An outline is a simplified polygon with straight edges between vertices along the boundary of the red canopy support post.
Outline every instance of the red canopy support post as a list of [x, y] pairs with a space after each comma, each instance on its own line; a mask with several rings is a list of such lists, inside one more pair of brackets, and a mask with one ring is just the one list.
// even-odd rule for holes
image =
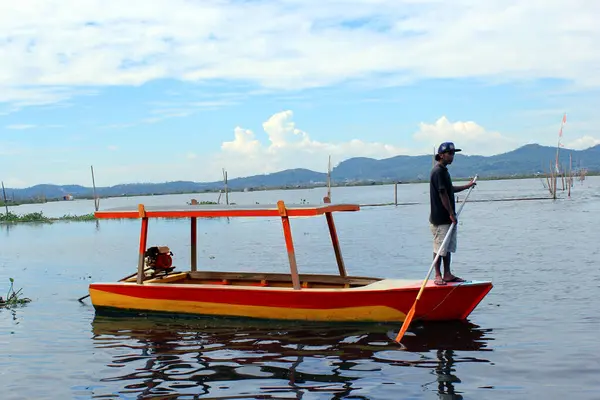
[[298, 273], [294, 247], [292, 238], [290, 222], [284, 202], [281, 200], [277, 202], [277, 205], [282, 221], [284, 235], [290, 266], [293, 288], [296, 290], [300, 290], [300, 282]]
[[347, 276], [346, 272], [343, 258], [341, 252], [339, 241], [332, 214], [330, 211], [325, 213], [328, 225], [333, 247], [336, 258], [337, 263], [340, 274], [340, 276], [345, 277]]
[[197, 271], [197, 218], [195, 217], [191, 217], [191, 271]]
[[142, 219], [140, 238], [139, 256], [138, 263], [137, 284], [142, 284], [143, 281], [144, 263], [145, 254], [147, 242], [148, 224], [148, 218], [146, 214], [145, 208], [143, 204], [139, 204], [138, 208], [139, 216]]

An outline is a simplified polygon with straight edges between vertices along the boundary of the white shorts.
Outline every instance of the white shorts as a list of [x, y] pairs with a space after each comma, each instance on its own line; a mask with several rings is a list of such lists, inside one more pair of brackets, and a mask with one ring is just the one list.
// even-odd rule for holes
[[[434, 253], [438, 253], [451, 225], [450, 224], [440, 225], [434, 225], [430, 223], [430, 228], [433, 235], [433, 249]], [[449, 252], [451, 253], [456, 252], [457, 242], [457, 226], [455, 226], [449, 238], [446, 243], [445, 248], [439, 253], [440, 257], [444, 257]]]

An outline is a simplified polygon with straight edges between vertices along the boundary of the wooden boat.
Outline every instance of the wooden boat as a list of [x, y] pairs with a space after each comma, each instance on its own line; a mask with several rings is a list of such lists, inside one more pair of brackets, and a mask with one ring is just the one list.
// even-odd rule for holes
[[[118, 282], [90, 283], [89, 290], [92, 304], [97, 311], [112, 310], [142, 313], [166, 313], [267, 319], [342, 322], [402, 322], [411, 307], [422, 284], [423, 280], [389, 279], [347, 275], [333, 218], [333, 213], [359, 211], [359, 204], [287, 205], [281, 200], [275, 205], [198, 205], [147, 207], [141, 204], [136, 208], [129, 207], [98, 211], [94, 215], [100, 219], [113, 219], [132, 218], [141, 220], [139, 256], [137, 273]], [[289, 261], [290, 273], [198, 271], [197, 266], [197, 217], [249, 217], [280, 218]], [[425, 288], [416, 311], [414, 320], [465, 320], [492, 288], [492, 282], [476, 281], [435, 286], [430, 280]], [[311, 217], [325, 215], [328, 225], [339, 274], [299, 274], [297, 266], [290, 222], [292, 217]], [[156, 218], [183, 218], [191, 220], [191, 264], [189, 270], [178, 272], [168, 262], [161, 268], [154, 268], [154, 275], [147, 276], [148, 259], [147, 238], [149, 220]], [[168, 248], [161, 254], [169, 254]]]

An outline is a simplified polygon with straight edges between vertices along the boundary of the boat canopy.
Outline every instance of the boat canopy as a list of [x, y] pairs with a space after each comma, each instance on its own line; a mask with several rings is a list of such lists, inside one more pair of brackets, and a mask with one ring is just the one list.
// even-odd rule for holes
[[327, 221], [340, 275], [343, 277], [347, 276], [333, 219], [332, 212], [357, 211], [361, 208], [356, 204], [338, 204], [310, 205], [304, 204], [288, 206], [280, 199], [276, 205], [211, 205], [203, 204], [195, 205], [147, 206], [140, 204], [136, 207], [129, 206], [109, 209], [95, 212], [96, 219], [115, 219], [128, 218], [141, 220], [140, 242], [138, 264], [137, 283], [142, 285], [143, 279], [144, 263], [147, 241], [148, 223], [151, 218], [189, 218], [191, 222], [191, 271], [197, 271], [197, 217], [279, 217], [282, 221], [284, 237], [289, 260], [293, 286], [297, 290], [301, 289], [290, 225], [289, 217], [307, 217], [321, 215], [325, 215]]
[[[277, 204], [257, 205], [222, 205], [218, 204], [180, 205], [171, 205], [149, 206], [145, 205], [118, 207], [94, 212], [97, 219], [121, 219], [125, 218], [136, 219], [143, 217], [150, 218], [181, 218], [204, 217], [282, 217], [281, 203]], [[353, 211], [361, 210], [359, 204], [325, 204], [321, 205], [295, 204], [284, 204], [285, 215], [289, 217], [301, 217], [316, 216], [334, 212]]]

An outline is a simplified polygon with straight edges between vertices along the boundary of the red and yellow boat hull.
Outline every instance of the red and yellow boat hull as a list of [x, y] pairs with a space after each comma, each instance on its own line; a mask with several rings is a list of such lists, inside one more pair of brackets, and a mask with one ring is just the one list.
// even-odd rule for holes
[[[304, 288], [298, 291], [292, 288], [212, 285], [197, 285], [166, 283], [139, 284], [126, 282], [108, 283], [91, 283], [90, 295], [93, 306], [99, 311], [106, 309], [139, 312], [149, 312], [285, 320], [345, 322], [402, 322], [414, 302], [423, 281], [409, 283], [392, 280], [383, 280], [374, 284], [358, 288], [318, 289]], [[492, 282], [483, 281], [459, 283], [450, 283], [444, 286], [437, 286], [429, 281], [418, 303], [414, 320], [465, 320], [492, 288]]]

